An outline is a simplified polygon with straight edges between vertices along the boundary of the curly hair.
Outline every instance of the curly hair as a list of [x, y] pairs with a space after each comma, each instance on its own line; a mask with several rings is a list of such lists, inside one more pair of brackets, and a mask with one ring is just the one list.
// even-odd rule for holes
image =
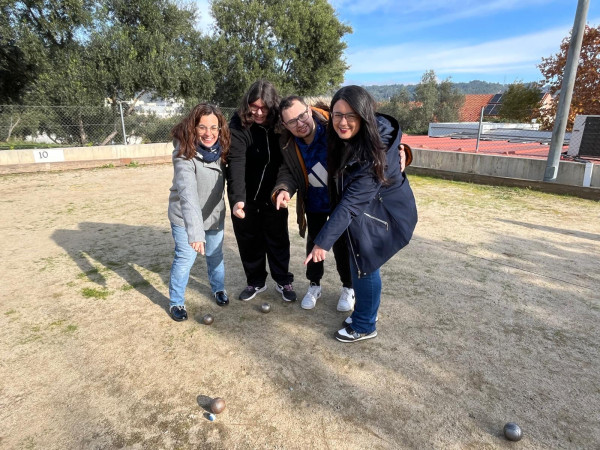
[[171, 130], [171, 136], [179, 142], [179, 150], [177, 156], [182, 157], [189, 160], [195, 156], [196, 152], [196, 145], [198, 141], [196, 129], [202, 117], [213, 114], [217, 117], [219, 126], [219, 135], [218, 139], [221, 147], [221, 162], [226, 163], [231, 141], [230, 132], [226, 118], [217, 106], [205, 103], [202, 103], [195, 106], [188, 115]]

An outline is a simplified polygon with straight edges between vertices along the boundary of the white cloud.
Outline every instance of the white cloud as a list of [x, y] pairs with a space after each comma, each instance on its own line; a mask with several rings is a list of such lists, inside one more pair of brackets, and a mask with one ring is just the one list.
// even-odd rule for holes
[[561, 41], [570, 32], [570, 27], [563, 26], [535, 33], [472, 45], [443, 42], [422, 44], [416, 43], [406, 43], [399, 45], [371, 48], [348, 53], [347, 58], [351, 73], [377, 73], [422, 72], [431, 68], [440, 73], [484, 72], [489, 73], [504, 73], [513, 69], [534, 68], [542, 59], [557, 52]]

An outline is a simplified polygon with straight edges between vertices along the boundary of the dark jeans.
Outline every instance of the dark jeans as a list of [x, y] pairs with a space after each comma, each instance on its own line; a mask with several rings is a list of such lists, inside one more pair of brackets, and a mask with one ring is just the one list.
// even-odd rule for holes
[[277, 210], [269, 203], [264, 205], [256, 204], [246, 204], [244, 209], [245, 219], [239, 219], [232, 214], [232, 223], [248, 285], [257, 286], [264, 286], [267, 277], [266, 264], [268, 262], [272, 278], [280, 285], [286, 285], [293, 282], [293, 274], [289, 272], [290, 250], [290, 244], [288, 230], [288, 209]]
[[354, 288], [356, 303], [355, 301], [354, 311], [351, 316], [352, 320], [352, 328], [359, 333], [370, 333], [376, 330], [376, 319], [380, 303], [382, 284], [380, 274], [380, 268], [359, 278], [357, 268], [353, 261], [351, 261], [351, 270]]
[[[352, 278], [350, 274], [349, 255], [344, 234], [334, 244], [332, 249], [335, 259], [337, 272], [344, 287], [352, 288]], [[306, 212], [307, 222], [307, 234], [306, 255], [310, 252], [314, 246], [314, 240], [328, 219], [328, 213], [314, 213]], [[324, 273], [324, 266], [323, 261], [317, 262], [310, 261], [307, 265], [306, 272], [306, 276], [309, 281], [318, 285]]]

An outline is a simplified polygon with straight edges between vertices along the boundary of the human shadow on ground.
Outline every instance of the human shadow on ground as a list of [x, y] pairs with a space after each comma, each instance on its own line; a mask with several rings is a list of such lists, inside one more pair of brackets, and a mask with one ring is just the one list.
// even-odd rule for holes
[[[77, 229], [58, 229], [52, 235], [52, 239], [66, 251], [87, 279], [104, 288], [107, 288], [107, 280], [104, 274], [109, 270], [117, 274], [127, 282], [123, 289], [135, 289], [168, 312], [169, 299], [154, 286], [154, 273], [164, 284], [168, 284], [170, 267], [173, 255], [173, 243], [169, 228], [164, 227], [144, 226], [91, 222], [81, 222]], [[192, 288], [204, 289], [206, 287], [191, 277], [190, 284]]]
[[600, 235], [592, 233], [585, 232], [574, 229], [566, 229], [553, 227], [544, 225], [534, 224], [526, 222], [519, 221], [507, 219], [503, 219], [497, 218], [497, 221], [509, 224], [516, 225], [532, 229], [549, 232], [563, 234], [589, 240], [600, 241]]

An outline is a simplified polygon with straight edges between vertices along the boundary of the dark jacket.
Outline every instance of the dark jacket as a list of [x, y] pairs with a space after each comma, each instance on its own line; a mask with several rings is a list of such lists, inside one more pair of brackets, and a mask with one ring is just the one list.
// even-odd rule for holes
[[[285, 190], [289, 193], [291, 198], [298, 191], [296, 202], [297, 222], [299, 226], [299, 233], [301, 237], [305, 237], [306, 227], [305, 202], [307, 190], [309, 185], [307, 172], [301, 152], [296, 143], [295, 138], [292, 133], [284, 129], [281, 135], [280, 142], [283, 163], [280, 168], [278, 173], [277, 180], [271, 195], [271, 201], [275, 205], [277, 195], [280, 190]], [[329, 112], [319, 108], [311, 107], [313, 119], [326, 127], [329, 119]]]
[[254, 123], [248, 128], [243, 127], [240, 117], [235, 113], [229, 123], [231, 131], [231, 144], [228, 157], [227, 176], [227, 186], [230, 205], [240, 202], [260, 204], [270, 204], [270, 197], [282, 159], [279, 143], [279, 134], [275, 132], [274, 128], [260, 125]]
[[383, 143], [387, 146], [385, 176], [390, 184], [382, 185], [372, 173], [372, 162], [352, 160], [342, 170], [336, 182], [336, 186], [341, 198], [324, 227], [313, 242], [328, 251], [343, 232], [347, 232], [349, 251], [359, 271], [358, 276], [363, 276], [379, 268], [410, 241], [417, 222], [417, 211], [414, 197], [405, 174], [400, 171], [398, 147], [401, 137], [401, 133], [398, 122], [390, 116], [377, 114], [380, 135]]

